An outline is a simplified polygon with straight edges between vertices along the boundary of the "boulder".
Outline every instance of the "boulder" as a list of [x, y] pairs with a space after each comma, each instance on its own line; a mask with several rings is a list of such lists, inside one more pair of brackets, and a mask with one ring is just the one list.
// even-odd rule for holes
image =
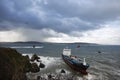
[[45, 68], [45, 65], [42, 63], [40, 63], [39, 66], [41, 68]]
[[31, 60], [33, 63], [36, 59], [37, 62], [41, 62], [39, 61], [40, 57], [38, 57], [35, 53], [34, 55], [32, 55]]
[[36, 63], [32, 63], [31, 66], [31, 70], [29, 70], [33, 73], [39, 72], [40, 70], [40, 69]]

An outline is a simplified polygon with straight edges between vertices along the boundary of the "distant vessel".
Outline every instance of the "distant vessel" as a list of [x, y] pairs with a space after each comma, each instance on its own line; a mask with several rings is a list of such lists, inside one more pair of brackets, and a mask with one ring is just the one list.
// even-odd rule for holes
[[76, 56], [71, 55], [71, 49], [66, 48], [64, 49], [63, 50], [62, 58], [67, 65], [74, 70], [81, 73], [82, 74], [87, 75], [88, 73], [86, 71], [89, 66], [90, 65], [86, 63], [85, 59], [84, 57], [83, 61], [81, 60]]
[[103, 53], [100, 51], [98, 51], [98, 53]]
[[37, 46], [33, 45], [33, 49], [34, 48]]

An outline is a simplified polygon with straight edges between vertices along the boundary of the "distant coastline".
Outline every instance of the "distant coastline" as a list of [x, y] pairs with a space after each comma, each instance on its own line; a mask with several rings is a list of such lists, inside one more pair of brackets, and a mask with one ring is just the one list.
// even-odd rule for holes
[[60, 42], [62, 43], [52, 42], [45, 42], [31, 41], [19, 41], [15, 42], [0, 42], [0, 44], [15, 44], [13, 43], [17, 44], [15, 43], [20, 44], [71, 44], [82, 45], [95, 46], [120, 46], [118, 43], [118, 45], [112, 44], [99, 44], [95, 43], [81, 42], [74, 42], [68, 43], [64, 43]]

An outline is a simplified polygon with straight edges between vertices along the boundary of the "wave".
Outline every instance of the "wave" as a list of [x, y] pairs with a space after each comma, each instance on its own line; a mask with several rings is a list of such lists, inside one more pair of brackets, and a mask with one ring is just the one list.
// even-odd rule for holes
[[[107, 55], [107, 59], [105, 56], [106, 55], [102, 56], [88, 58], [88, 61], [90, 65], [90, 69], [89, 67], [87, 71], [88, 73], [88, 75], [84, 76], [82, 76], [78, 73], [72, 70], [63, 62], [65, 61], [62, 61], [61, 57], [57, 57], [43, 56], [39, 56], [42, 61], [46, 66], [44, 69], [40, 69], [42, 70], [38, 73], [28, 73], [29, 77], [32, 75], [36, 76], [40, 76], [45, 77], [45, 75], [52, 74], [56, 76], [59, 76], [61, 69], [64, 69], [66, 72], [66, 74], [61, 77], [63, 77], [66, 79], [58, 79], [61, 80], [68, 80], [70, 78], [75, 78], [71, 80], [116, 80], [114, 79], [119, 80], [120, 76], [120, 73], [119, 64], [116, 65], [116, 60], [110, 57], [109, 59]], [[30, 59], [31, 57], [34, 54], [29, 54]], [[40, 80], [45, 80], [43, 79], [42, 79]], [[23, 55], [25, 55], [24, 53]], [[38, 62], [37, 64], [39, 64]], [[48, 80], [47, 78], [46, 80]]]
[[[12, 48], [33, 48], [33, 46], [11, 46], [13, 47], [9, 47]], [[44, 46], [35, 46], [35, 48], [44, 48]]]
[[[36, 76], [42, 76], [44, 78], [47, 76], [45, 75], [51, 74], [55, 76], [59, 76], [60, 77], [65, 79], [59, 79], [62, 80], [68, 80], [70, 78], [75, 78], [72, 80], [94, 80], [94, 78], [97, 78], [95, 76], [90, 74], [89, 72], [89, 74], [85, 76], [79, 75], [79, 73], [75, 72], [65, 64], [61, 58], [62, 57], [55, 57], [43, 56], [39, 56], [41, 61], [43, 61], [41, 62], [45, 64], [45, 68], [44, 69], [40, 69], [41, 71], [37, 73], [27, 73], [27, 75], [29, 79], [36, 78]], [[64, 69], [66, 73], [66, 74], [63, 75], [63, 73], [61, 77], [61, 73], [60, 73], [62, 69]], [[22, 54], [24, 55], [28, 55], [29, 57], [30, 58], [31, 58], [33, 54]], [[35, 62], [39, 65], [41, 63], [37, 62]]]

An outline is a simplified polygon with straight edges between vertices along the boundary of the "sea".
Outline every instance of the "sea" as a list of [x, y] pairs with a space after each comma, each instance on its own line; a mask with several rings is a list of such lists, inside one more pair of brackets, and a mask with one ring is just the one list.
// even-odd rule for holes
[[[45, 68], [39, 70], [41, 71], [37, 73], [31, 73], [31, 72], [26, 74], [29, 79], [29, 80], [33, 80], [38, 78], [39, 75], [39, 80], [49, 80], [48, 77], [48, 75], [52, 75], [53, 79], [49, 79], [52, 80], [120, 80], [120, 45], [103, 45], [84, 43], [48, 43], [30, 42], [17, 42], [13, 43], [0, 43], [0, 47], [8, 47], [16, 49], [17, 51], [23, 55], [29, 55], [30, 58], [33, 54], [37, 54], [40, 57], [41, 61], [45, 64]], [[88, 75], [83, 75], [73, 70], [67, 65], [64, 62], [61, 57], [61, 55], [63, 51], [64, 47], [65, 49], [66, 47], [70, 48], [72, 50], [71, 53], [73, 55], [75, 55], [81, 59], [86, 58], [86, 62], [91, 66], [87, 69]], [[60, 72], [62, 71], [60, 70], [64, 70], [65, 72], [64, 74]]]

